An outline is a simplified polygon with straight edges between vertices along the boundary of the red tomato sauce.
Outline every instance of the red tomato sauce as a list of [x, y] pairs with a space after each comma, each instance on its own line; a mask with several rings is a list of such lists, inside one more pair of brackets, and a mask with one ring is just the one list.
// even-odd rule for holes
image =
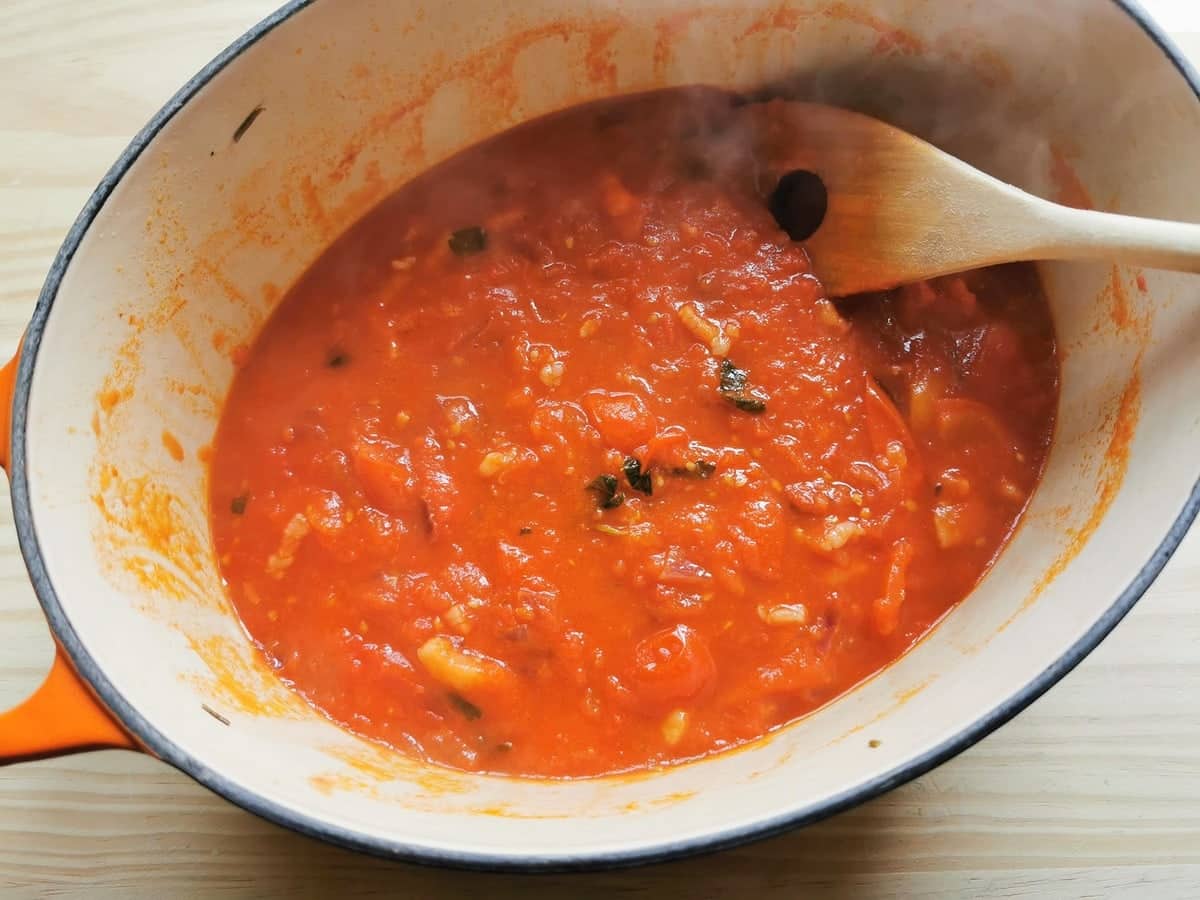
[[335, 243], [289, 292], [239, 367], [220, 422], [211, 469], [212, 531], [223, 575], [247, 630], [277, 673], [336, 723], [413, 755], [464, 770], [576, 777], [662, 765], [717, 752], [762, 735], [828, 702], [902, 654], [972, 589], [1010, 535], [1039, 477], [1056, 414], [1058, 365], [1049, 309], [1032, 268], [991, 269], [835, 303], [826, 298], [802, 247], [789, 240], [768, 213], [754, 136], [739, 126], [739, 104], [718, 91], [676, 90], [577, 108], [528, 124], [461, 153], [400, 190]]

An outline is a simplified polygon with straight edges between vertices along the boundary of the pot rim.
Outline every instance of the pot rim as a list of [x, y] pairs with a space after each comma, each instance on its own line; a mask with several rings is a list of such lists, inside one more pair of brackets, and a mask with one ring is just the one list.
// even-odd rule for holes
[[[272, 30], [315, 1], [291, 0], [238, 38], [197, 73], [139, 131], [99, 183], [71, 227], [48, 272], [23, 343], [13, 399], [11, 442], [11, 498], [18, 541], [33, 586], [53, 633], [77, 671], [107, 707], [147, 750], [234, 804], [276, 824], [335, 845], [389, 859], [463, 869], [512, 872], [602, 870], [676, 859], [731, 848], [810, 824], [874, 798], [925, 773], [975, 744], [1035, 701], [1090, 653], [1135, 605], [1173, 555], [1200, 510], [1200, 480], [1193, 486], [1185, 504], [1148, 560], [1102, 616], [1055, 661], [1020, 690], [939, 745], [883, 774], [817, 803], [751, 824], [679, 841], [666, 841], [628, 850], [516, 856], [510, 854], [447, 850], [368, 835], [286, 807], [215, 771], [184, 750], [151, 723], [110, 682], [67, 619], [49, 576], [33, 520], [28, 481], [26, 444], [30, 388], [42, 336], [63, 277], [87, 231], [121, 179], [167, 123], [222, 70]], [[1155, 43], [1200, 99], [1200, 74], [1136, 0], [1109, 0], [1132, 19]]]

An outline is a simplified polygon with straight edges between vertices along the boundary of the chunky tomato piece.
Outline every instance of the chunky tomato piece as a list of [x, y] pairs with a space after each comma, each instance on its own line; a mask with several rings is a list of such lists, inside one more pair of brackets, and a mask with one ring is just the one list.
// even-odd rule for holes
[[637, 644], [633, 677], [638, 695], [655, 704], [680, 700], [696, 695], [710, 683], [716, 674], [716, 666], [704, 640], [696, 630], [686, 625], [678, 625], [652, 634]]
[[605, 441], [610, 445], [623, 451], [631, 452], [648, 441], [653, 436], [656, 424], [641, 397], [634, 393], [597, 391], [585, 395], [584, 404]]
[[410, 510], [415, 500], [416, 483], [411, 466], [411, 453], [409, 449], [386, 440], [359, 437], [351, 444], [349, 449], [354, 471], [369, 502], [385, 512], [402, 514]]

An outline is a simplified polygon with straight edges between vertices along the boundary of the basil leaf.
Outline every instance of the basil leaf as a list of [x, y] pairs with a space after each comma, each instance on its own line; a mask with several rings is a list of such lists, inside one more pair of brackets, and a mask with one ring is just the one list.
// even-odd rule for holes
[[477, 706], [456, 693], [451, 693], [447, 695], [450, 702], [463, 716], [469, 720], [476, 720], [482, 717], [482, 710]]
[[618, 507], [624, 502], [624, 494], [618, 490], [619, 484], [617, 477], [610, 474], [601, 474], [587, 485], [587, 489], [593, 492], [597, 495], [598, 502], [601, 509], [610, 509]]
[[451, 234], [448, 240], [448, 244], [451, 251], [458, 256], [472, 255], [483, 251], [487, 245], [487, 232], [482, 227], [473, 226], [457, 230]]
[[629, 456], [625, 459], [622, 468], [628, 482], [633, 489], [648, 495], [652, 495], [653, 489], [653, 482], [648, 470], [643, 471], [641, 463], [636, 457]]
[[750, 388], [747, 370], [739, 368], [726, 358], [721, 361], [718, 391], [723, 397], [741, 411], [757, 414], [766, 411], [767, 397], [761, 390]]

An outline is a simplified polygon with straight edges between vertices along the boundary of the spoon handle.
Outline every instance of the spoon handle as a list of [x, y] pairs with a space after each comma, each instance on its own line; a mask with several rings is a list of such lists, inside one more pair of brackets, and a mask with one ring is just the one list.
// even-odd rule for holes
[[1105, 259], [1125, 264], [1178, 271], [1200, 273], [1200, 225], [1092, 211], [1087, 211], [1045, 202], [1045, 208], [1040, 210], [1046, 238], [1038, 253], [1040, 258], [1074, 259]]

